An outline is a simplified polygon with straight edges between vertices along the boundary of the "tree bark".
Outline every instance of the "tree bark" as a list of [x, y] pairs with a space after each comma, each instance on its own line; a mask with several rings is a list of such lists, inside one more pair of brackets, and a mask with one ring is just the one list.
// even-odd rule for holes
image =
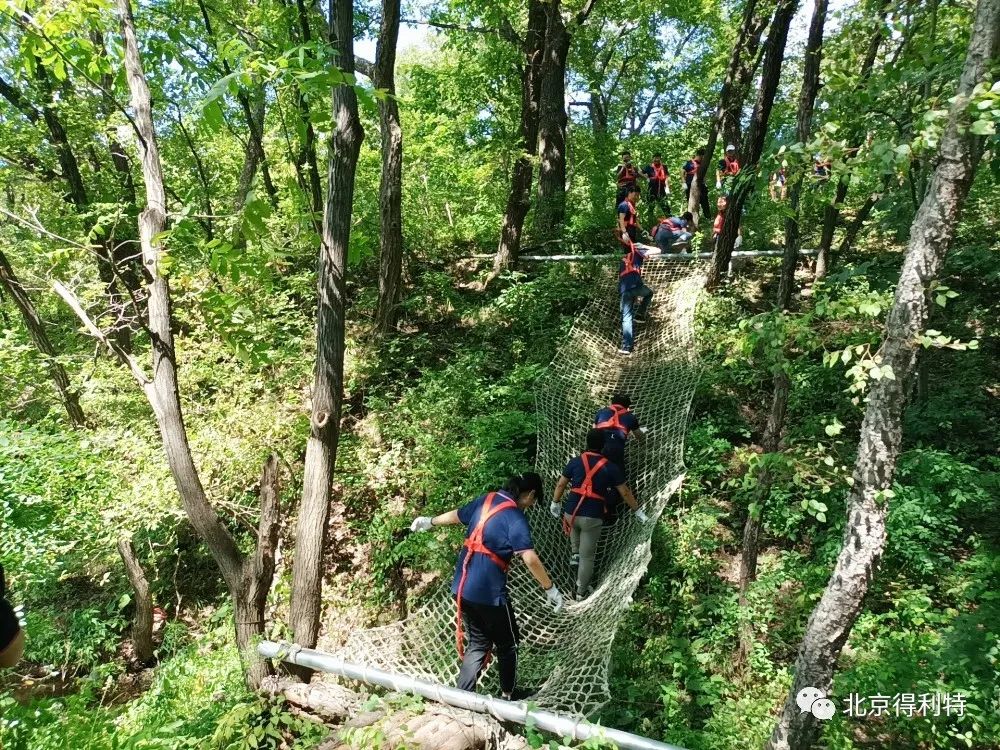
[[567, 116], [565, 106], [565, 89], [566, 65], [571, 36], [561, 12], [561, 0], [550, 0], [548, 6], [543, 59], [540, 85], [538, 141], [539, 173], [537, 203], [535, 214], [535, 238], [540, 242], [560, 235], [565, 218], [566, 145]]
[[139, 218], [139, 232], [143, 262], [149, 276], [147, 313], [152, 343], [152, 377], [148, 376], [128, 354], [110, 343], [86, 317], [78, 305], [73, 308], [95, 335], [102, 339], [127, 364], [146, 395], [154, 411], [167, 459], [186, 514], [193, 528], [208, 547], [225, 580], [234, 604], [236, 639], [241, 649], [248, 686], [255, 690], [262, 676], [270, 672], [270, 666], [257, 658], [251, 646], [251, 638], [264, 634], [263, 605], [273, 577], [274, 551], [277, 539], [277, 458], [273, 455], [266, 464], [261, 484], [261, 518], [256, 549], [252, 558], [247, 559], [207, 498], [191, 453], [183, 417], [178, 387], [176, 353], [171, 322], [171, 302], [168, 279], [161, 272], [158, 264], [166, 226], [165, 193], [162, 170], [152, 113], [150, 94], [141, 63], [130, 0], [117, 0], [124, 41], [125, 67], [139, 143], [147, 203]]
[[533, 167], [532, 156], [536, 150], [538, 138], [539, 117], [540, 81], [546, 22], [546, 10], [541, 0], [529, 0], [528, 21], [523, 44], [524, 63], [521, 70], [522, 94], [519, 131], [521, 152], [515, 164], [498, 247], [494, 260], [492, 276], [496, 275], [515, 264], [521, 247], [523, 227], [530, 205], [530, 197]]
[[835, 197], [832, 203], [826, 204], [824, 208], [824, 219], [819, 247], [817, 253], [814, 276], [815, 280], [823, 279], [828, 272], [830, 263], [830, 250], [842, 207], [848, 191], [848, 181], [842, 176], [838, 182]]
[[[823, 34], [828, 4], [827, 0], [816, 0], [804, 55], [803, 81], [800, 92], [797, 122], [797, 142], [805, 146], [811, 133], [814, 104], [818, 92], [822, 51]], [[785, 223], [785, 247], [779, 283], [778, 300], [778, 309], [787, 309], [791, 303], [792, 291], [800, 246], [799, 208], [805, 165], [797, 165], [792, 174], [789, 195], [789, 206], [790, 214]]]
[[[318, 262], [317, 353], [312, 394], [311, 431], [306, 450], [302, 498], [297, 527], [289, 621], [295, 641], [304, 647], [314, 647], [318, 636], [322, 586], [322, 561], [329, 510], [330, 493], [339, 437], [343, 382], [345, 269], [349, 242], [356, 166], [364, 133], [360, 122], [356, 94], [352, 86], [341, 85], [334, 88], [332, 98], [333, 119], [336, 124], [329, 158], [328, 181], [321, 248]], [[331, 0], [329, 8], [329, 27], [340, 70], [349, 75], [354, 69], [353, 36], [353, 3], [349, 0]]]
[[48, 336], [41, 318], [2, 250], [0, 248], [0, 287], [11, 297], [21, 316], [31, 338], [44, 360], [63, 405], [74, 428], [79, 428], [85, 426], [85, 419], [76, 391], [71, 387], [69, 378], [62, 364], [58, 361], [55, 349]]
[[136, 554], [132, 541], [125, 536], [117, 541], [117, 548], [125, 567], [126, 575], [133, 590], [135, 607], [135, 617], [132, 630], [132, 638], [135, 651], [135, 660], [142, 665], [147, 666], [153, 662], [153, 607], [150, 586]]
[[707, 190], [707, 177], [713, 161], [715, 148], [720, 132], [724, 132], [727, 122], [734, 123], [737, 130], [744, 97], [741, 91], [746, 90], [742, 85], [744, 73], [748, 68], [746, 61], [753, 56], [752, 49], [757, 46], [766, 20], [756, 18], [757, 0], [746, 0], [740, 29], [730, 57], [720, 93], [719, 102], [713, 122], [708, 132], [704, 156], [697, 173], [692, 182], [692, 186], [689, 196], [689, 209], [695, 218], [696, 224], [700, 223], [700, 190]]
[[259, 655], [256, 649], [256, 642], [264, 633], [267, 597], [273, 582], [280, 524], [280, 493], [279, 462], [276, 454], [270, 454], [263, 467], [260, 482], [260, 514], [255, 547], [252, 555], [241, 560], [241, 586], [233, 596], [237, 645], [240, 652], [247, 684], [253, 690], [259, 689], [264, 679], [274, 673], [270, 663]]
[[797, 0], [779, 0], [768, 34], [760, 91], [756, 102], [742, 155], [744, 160], [735, 188], [729, 199], [722, 230], [717, 242], [707, 284], [713, 290], [727, 271], [739, 229], [745, 204], [753, 190], [766, 135], [769, 118], [779, 81], [789, 26], [797, 6]]
[[885, 548], [888, 499], [884, 492], [891, 489], [902, 438], [902, 421], [920, 349], [917, 338], [923, 333], [928, 314], [928, 287], [939, 274], [981, 154], [983, 139], [970, 133], [969, 101], [975, 85], [984, 79], [997, 59], [1000, 36], [1000, 0], [980, 0], [977, 7], [968, 51], [929, 189], [911, 226], [910, 237], [881, 349], [882, 365], [890, 367], [895, 377], [873, 380], [864, 417], [848, 503], [843, 545], [826, 589], [808, 621], [796, 662], [794, 683], [766, 747], [770, 750], [803, 750], [813, 745], [820, 728], [811, 713], [798, 710], [796, 694], [807, 685], [826, 692], [831, 688], [834, 666], [855, 622]]
[[387, 96], [379, 100], [382, 168], [379, 195], [380, 223], [380, 252], [379, 293], [376, 314], [376, 329], [379, 334], [385, 334], [395, 325], [400, 292], [403, 245], [401, 206], [402, 184], [403, 142], [398, 103], [395, 97], [395, 80], [394, 71], [400, 19], [400, 0], [383, 0], [383, 14], [376, 51], [373, 82], [376, 88], [386, 90]]
[[[762, 512], [768, 500], [773, 481], [773, 474], [766, 461], [767, 456], [778, 452], [782, 430], [784, 426], [791, 384], [787, 373], [782, 369], [773, 375], [772, 402], [762, 439], [762, 449], [765, 460], [758, 474], [758, 486], [755, 499], [755, 509], [748, 513], [744, 528], [739, 584], [739, 605], [742, 610], [746, 608], [749, 585], [756, 579]], [[738, 656], [740, 662], [745, 663], [753, 645], [753, 632], [748, 621], [740, 630], [740, 648]]]

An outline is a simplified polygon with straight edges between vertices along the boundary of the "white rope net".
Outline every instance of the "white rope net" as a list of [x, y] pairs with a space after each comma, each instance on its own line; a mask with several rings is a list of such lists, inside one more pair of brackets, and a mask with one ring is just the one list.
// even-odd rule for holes
[[[597, 409], [607, 405], [614, 392], [630, 394], [633, 411], [648, 431], [644, 438], [628, 441], [626, 476], [642, 508], [654, 521], [680, 486], [683, 475], [683, 447], [689, 408], [699, 376], [693, 336], [694, 307], [705, 280], [706, 263], [677, 256], [647, 259], [643, 281], [655, 291], [647, 323], [638, 325], [634, 354], [629, 359], [617, 355], [621, 332], [616, 270], [607, 269], [595, 282], [594, 299], [585, 307], [540, 383], [536, 396], [538, 423], [538, 472], [545, 481], [546, 494], [528, 514], [536, 550], [562, 592], [575, 592], [575, 571], [570, 568], [570, 541], [548, 510], [552, 489], [567, 461], [580, 452]], [[653, 523], [640, 524], [626, 507], [617, 522], [604, 528], [598, 548], [592, 595], [580, 602], [568, 601], [560, 613], [554, 614], [543, 593], [523, 564], [511, 564], [509, 589], [520, 629], [517, 688], [535, 693], [528, 699], [547, 710], [583, 716], [593, 715], [609, 699], [608, 672], [610, 649], [620, 620], [649, 562]], [[455, 608], [448, 574], [437, 591], [405, 619], [390, 625], [353, 633], [337, 656], [342, 659], [453, 686], [460, 666], [455, 645]], [[494, 662], [480, 680], [479, 692], [499, 693]]]

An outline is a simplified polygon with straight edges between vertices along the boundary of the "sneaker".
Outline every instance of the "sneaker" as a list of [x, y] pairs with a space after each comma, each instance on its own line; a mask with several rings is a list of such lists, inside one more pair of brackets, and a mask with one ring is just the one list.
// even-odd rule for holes
[[631, 350], [620, 348], [617, 353], [620, 355], [625, 356], [631, 356], [632, 352]]
[[591, 584], [584, 592], [577, 591], [575, 597], [576, 601], [583, 601], [589, 597], [594, 592], [594, 588]]

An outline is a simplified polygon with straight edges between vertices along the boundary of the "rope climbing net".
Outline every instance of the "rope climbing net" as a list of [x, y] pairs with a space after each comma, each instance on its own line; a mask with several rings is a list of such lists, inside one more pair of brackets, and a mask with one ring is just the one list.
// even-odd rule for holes
[[[643, 270], [644, 282], [655, 291], [648, 322], [638, 325], [634, 355], [626, 359], [616, 355], [621, 333], [616, 274], [609, 270], [596, 280], [594, 298], [579, 316], [559, 352], [541, 379], [537, 393], [538, 441], [537, 471], [545, 480], [546, 494], [528, 514], [535, 548], [561, 591], [575, 591], [575, 572], [570, 566], [570, 543], [559, 522], [547, 512], [552, 490], [567, 461], [580, 452], [595, 414], [617, 391], [630, 394], [634, 411], [648, 431], [642, 438], [628, 441], [626, 476], [642, 508], [655, 521], [679, 487], [683, 476], [683, 447], [689, 408], [699, 376], [693, 337], [694, 308], [705, 280], [706, 263], [674, 256], [648, 259]], [[568, 601], [560, 613], [554, 614], [543, 593], [522, 563], [511, 564], [509, 588], [522, 634], [518, 657], [518, 688], [534, 693], [529, 699], [546, 710], [584, 716], [594, 714], [609, 698], [608, 671], [611, 645], [620, 620], [650, 560], [650, 542], [654, 523], [642, 524], [624, 507], [620, 519], [604, 527], [598, 549], [592, 595], [580, 602]], [[448, 575], [436, 592], [402, 622], [353, 633], [338, 655], [343, 659], [452, 686], [460, 668], [455, 646], [455, 608]], [[493, 665], [480, 681], [480, 691], [499, 694]]]

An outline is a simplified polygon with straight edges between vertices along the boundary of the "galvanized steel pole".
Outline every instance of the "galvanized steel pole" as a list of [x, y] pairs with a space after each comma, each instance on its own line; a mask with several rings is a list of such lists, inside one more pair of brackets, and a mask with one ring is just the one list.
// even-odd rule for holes
[[397, 692], [415, 694], [454, 707], [491, 715], [499, 719], [524, 725], [530, 719], [538, 729], [563, 737], [584, 741], [592, 737], [607, 739], [623, 750], [685, 750], [679, 747], [618, 730], [599, 726], [584, 720], [571, 719], [551, 712], [531, 708], [524, 702], [508, 701], [437, 684], [424, 680], [344, 661], [327, 653], [285, 642], [262, 641], [258, 646], [259, 653], [266, 658], [279, 659], [316, 670], [375, 685]]

